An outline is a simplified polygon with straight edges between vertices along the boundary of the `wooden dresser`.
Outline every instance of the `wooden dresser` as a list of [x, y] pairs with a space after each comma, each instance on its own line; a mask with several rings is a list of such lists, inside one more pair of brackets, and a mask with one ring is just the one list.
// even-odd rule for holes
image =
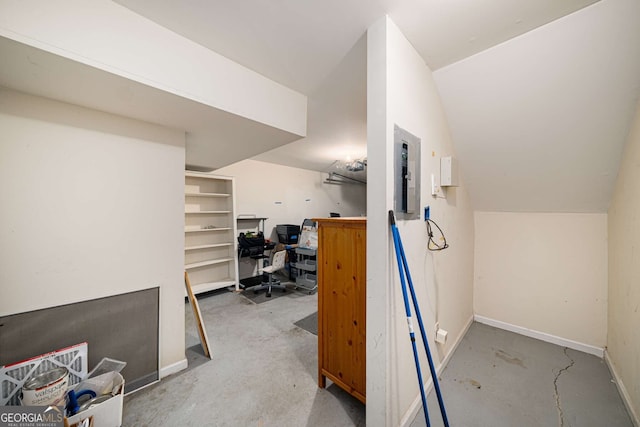
[[318, 222], [318, 251], [317, 255], [318, 277], [318, 354], [319, 386], [324, 388], [328, 379], [364, 403], [366, 402], [366, 239], [366, 218], [321, 218], [313, 220]]

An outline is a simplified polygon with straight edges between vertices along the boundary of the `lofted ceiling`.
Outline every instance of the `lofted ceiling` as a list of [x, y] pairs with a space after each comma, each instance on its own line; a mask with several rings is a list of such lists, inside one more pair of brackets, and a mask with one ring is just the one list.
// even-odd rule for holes
[[433, 71], [445, 107], [466, 184], [476, 210], [601, 212], [607, 209], [626, 136], [636, 104], [640, 82], [640, 3], [636, 0], [517, 0], [458, 1], [426, 0], [376, 0], [305, 2], [282, 0], [274, 8], [273, 3], [258, 1], [228, 2], [197, 0], [116, 0], [121, 4], [153, 21], [309, 97], [307, 137], [254, 157], [259, 160], [325, 171], [335, 159], [366, 157], [366, 37], [362, 36], [373, 22], [388, 13]]
[[[466, 186], [476, 210], [601, 212], [607, 209], [627, 131], [636, 106], [640, 84], [640, 4], [639, 0], [458, 0], [370, 0], [303, 2], [297, 0], [224, 2], [217, 0], [115, 0], [116, 7], [142, 16], [272, 80], [308, 96], [307, 136], [301, 139], [280, 130], [241, 120], [230, 128], [232, 133], [245, 132], [244, 139], [252, 142], [250, 151], [242, 152], [239, 144], [224, 148], [229, 159], [250, 158], [324, 172], [337, 160], [366, 157], [366, 28], [387, 13], [431, 67], [449, 122]], [[109, 87], [96, 86], [96, 99], [110, 99], [122, 89], [138, 91], [131, 104], [131, 118], [143, 110], [164, 117], [139, 118], [185, 129], [188, 133], [210, 135], [234, 120], [231, 115], [203, 110], [201, 106], [113, 78]], [[23, 62], [33, 57], [61, 72], [60, 80], [71, 85], [64, 100], [74, 103], [73, 79], [64, 77], [80, 71], [86, 81], [110, 79], [87, 67], [79, 70], [64, 61], [36, 52], [20, 53]], [[22, 82], [21, 69], [33, 69], [37, 65], [23, 63], [22, 68], [4, 65], [13, 82]], [[201, 139], [187, 138], [187, 152], [199, 151]], [[5, 40], [0, 45], [3, 51], [12, 51], [16, 45]]]
[[372, 24], [384, 15], [389, 15], [413, 44], [433, 71], [496, 45], [596, 2], [596, 0], [470, 0], [454, 1], [432, 0], [333, 0], [317, 1], [281, 0], [276, 3], [267, 1], [249, 0], [235, 2], [203, 0], [115, 0], [120, 4], [145, 17], [275, 81], [307, 95], [313, 94]]
[[321, 171], [326, 170], [336, 160], [366, 157], [366, 31], [371, 24], [386, 14], [397, 24], [421, 54], [430, 68], [435, 70], [518, 36], [595, 2], [595, 0], [492, 0], [480, 2], [473, 0], [458, 1], [426, 0], [330, 0], [319, 2], [300, 2], [295, 0], [226, 2], [202, 0], [179, 2], [168, 0], [115, 0], [121, 4], [157, 23], [269, 78], [308, 96], [308, 137], [256, 156], [257, 160]]
[[449, 121], [465, 180], [475, 209], [489, 211], [564, 212], [607, 212], [614, 187], [622, 153], [640, 92], [640, 2], [636, 0], [603, 0], [603, 1], [471, 57], [436, 71], [434, 75]]
[[387, 14], [400, 28], [420, 53], [433, 71], [515, 37], [591, 4], [597, 0], [470, 0], [458, 1], [426, 0], [329, 0], [318, 2], [301, 2], [297, 0], [282, 0], [276, 3], [253, 0], [234, 2], [199, 0], [115, 0], [120, 4], [145, 17], [271, 79], [308, 96], [308, 129], [306, 138], [254, 157], [258, 160], [315, 170], [324, 171], [336, 160], [366, 157], [366, 30], [374, 22]]

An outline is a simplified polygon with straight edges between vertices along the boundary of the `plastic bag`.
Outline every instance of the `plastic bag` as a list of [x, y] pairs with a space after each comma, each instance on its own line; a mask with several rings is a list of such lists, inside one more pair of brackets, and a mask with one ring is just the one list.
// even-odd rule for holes
[[303, 226], [300, 236], [300, 240], [298, 244], [299, 247], [314, 249], [317, 249], [318, 245], [318, 237], [317, 228], [314, 226]]

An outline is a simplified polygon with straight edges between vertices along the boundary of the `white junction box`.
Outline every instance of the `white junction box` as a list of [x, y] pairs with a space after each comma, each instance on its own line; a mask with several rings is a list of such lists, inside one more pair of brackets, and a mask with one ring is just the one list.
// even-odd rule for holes
[[438, 329], [436, 333], [435, 342], [441, 344], [445, 344], [447, 339], [448, 333], [448, 332], [442, 329]]
[[442, 157], [440, 161], [440, 186], [445, 187], [451, 186], [454, 187], [459, 186], [458, 165], [457, 159], [451, 156], [446, 157]]

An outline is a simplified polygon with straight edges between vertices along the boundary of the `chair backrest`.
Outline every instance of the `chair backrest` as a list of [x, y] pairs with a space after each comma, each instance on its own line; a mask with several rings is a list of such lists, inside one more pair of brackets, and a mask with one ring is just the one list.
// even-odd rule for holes
[[316, 222], [311, 219], [304, 219], [302, 224], [301, 229], [302, 230], [306, 227], [314, 227], [316, 226]]
[[272, 267], [272, 271], [275, 271], [284, 268], [285, 264], [286, 250], [282, 250], [274, 253], [271, 265]]

